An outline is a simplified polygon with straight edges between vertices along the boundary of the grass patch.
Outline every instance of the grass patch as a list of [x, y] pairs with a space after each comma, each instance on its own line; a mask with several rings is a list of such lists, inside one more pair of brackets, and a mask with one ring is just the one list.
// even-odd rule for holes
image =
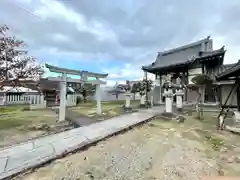
[[0, 114], [0, 130], [12, 128], [15, 128], [21, 126], [27, 126], [31, 124], [36, 124], [43, 123], [50, 124], [56, 121], [56, 115], [53, 111], [49, 110], [42, 110], [26, 111], [22, 111], [21, 108], [16, 109], [11, 111], [8, 111], [8, 113]]
[[[124, 113], [124, 111], [122, 107], [125, 103], [125, 101], [120, 101], [120, 100], [118, 101], [114, 101], [102, 102], [101, 104], [102, 110], [102, 114], [100, 117], [97, 113], [97, 106], [96, 101], [88, 102], [81, 104], [77, 105], [79, 106], [68, 108], [71, 110], [76, 113], [80, 115], [86, 116], [93, 119], [106, 119], [114, 117], [120, 115]], [[134, 100], [136, 101], [131, 101], [132, 108], [133, 107], [137, 107], [139, 104], [139, 100]]]
[[163, 130], [170, 129], [172, 128], [181, 133], [182, 136], [187, 139], [197, 141], [203, 144], [206, 144], [206, 148], [215, 151], [219, 151], [223, 148], [228, 147], [225, 143], [223, 138], [219, 136], [217, 131], [216, 133], [216, 121], [217, 113], [213, 113], [211, 112], [209, 113], [204, 113], [203, 120], [196, 120], [195, 117], [196, 113], [193, 113], [192, 116], [186, 116], [185, 115], [186, 119], [183, 124], [178, 124], [177, 122], [173, 121], [166, 122], [162, 120], [156, 120], [149, 122], [149, 126], [158, 128]]
[[28, 108], [30, 106], [28, 105], [7, 105], [9, 106], [4, 106], [0, 107], [0, 115], [3, 114], [13, 112], [20, 110], [23, 110]]

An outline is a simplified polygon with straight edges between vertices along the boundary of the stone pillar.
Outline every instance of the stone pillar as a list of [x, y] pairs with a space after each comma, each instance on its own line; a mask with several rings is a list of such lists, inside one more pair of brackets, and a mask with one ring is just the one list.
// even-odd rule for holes
[[161, 80], [159, 75], [156, 75], [156, 83], [155, 87], [156, 87], [154, 94], [154, 103], [159, 104], [161, 104], [162, 103], [161, 98]]
[[96, 93], [97, 107], [97, 114], [101, 115], [102, 114], [101, 101], [101, 93], [100, 84], [97, 84], [96, 87]]
[[152, 93], [151, 97], [151, 101], [150, 99], [151, 105], [152, 108], [154, 105], [154, 98]]
[[44, 99], [44, 95], [41, 94], [40, 97], [40, 103], [43, 108], [46, 108], [46, 103]]
[[172, 89], [170, 88], [166, 88], [164, 89], [165, 103], [165, 111], [168, 113], [172, 113], [172, 108], [173, 100], [173, 96]]
[[144, 71], [144, 79], [147, 79], [147, 71]]
[[182, 109], [183, 105], [183, 98], [184, 94], [182, 89], [180, 88], [178, 89], [176, 89], [176, 94], [175, 92], [176, 98], [176, 106], [178, 109]]
[[126, 102], [125, 105], [126, 108], [130, 108], [131, 102], [130, 104], [131, 99], [131, 95], [128, 91], [128, 93], [125, 93]]
[[146, 100], [145, 96], [147, 95], [142, 95], [144, 96], [141, 96], [140, 100], [140, 104], [141, 106], [145, 106], [145, 98]]
[[181, 79], [178, 77], [176, 80], [176, 84], [178, 87], [177, 86], [175, 94], [176, 96], [176, 106], [178, 109], [182, 109], [183, 105], [183, 98], [184, 94], [182, 85], [181, 84]]
[[66, 73], [63, 73], [62, 76], [62, 81], [60, 83], [60, 100], [59, 115], [59, 119], [57, 120], [62, 121], [66, 120], [65, 119], [66, 111], [66, 87], [67, 89], [66, 84], [66, 75], [67, 77]]
[[163, 76], [159, 75], [159, 82], [160, 86], [159, 84], [160, 88], [160, 92], [159, 90], [160, 96], [159, 104], [162, 104], [162, 77]]

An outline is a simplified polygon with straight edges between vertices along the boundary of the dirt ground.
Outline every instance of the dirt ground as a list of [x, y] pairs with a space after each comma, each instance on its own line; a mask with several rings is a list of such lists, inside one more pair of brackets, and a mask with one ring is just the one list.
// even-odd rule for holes
[[165, 122], [161, 120], [154, 120], [142, 126], [103, 141], [88, 149], [55, 161], [47, 166], [38, 169], [31, 173], [16, 177], [15, 179], [28, 180], [107, 180], [152, 180], [157, 179], [162, 180], [166, 179], [179, 180], [185, 179], [198, 180], [205, 176], [226, 175], [236, 175], [240, 176], [240, 145], [239, 136], [226, 132], [220, 132], [216, 131], [214, 120], [212, 115], [206, 115], [206, 119], [201, 122], [195, 119], [191, 116], [187, 117], [183, 124], [178, 124], [174, 122]]

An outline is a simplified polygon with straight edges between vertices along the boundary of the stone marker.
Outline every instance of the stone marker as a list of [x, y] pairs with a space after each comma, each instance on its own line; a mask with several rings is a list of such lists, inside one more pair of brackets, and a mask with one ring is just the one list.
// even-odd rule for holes
[[177, 85], [175, 94], [176, 96], [176, 106], [178, 109], [182, 109], [183, 107], [183, 98], [184, 94], [183, 92], [183, 88], [181, 84], [181, 79], [178, 77], [176, 80], [176, 85]]

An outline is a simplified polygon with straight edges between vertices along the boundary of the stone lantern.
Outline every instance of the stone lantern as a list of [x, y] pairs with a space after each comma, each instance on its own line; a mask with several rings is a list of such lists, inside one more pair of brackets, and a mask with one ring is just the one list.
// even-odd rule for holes
[[179, 110], [183, 108], [183, 98], [184, 94], [183, 89], [183, 85], [181, 83], [181, 79], [178, 77], [176, 80], [176, 88], [175, 92], [176, 98], [176, 106], [178, 110], [179, 108]]

